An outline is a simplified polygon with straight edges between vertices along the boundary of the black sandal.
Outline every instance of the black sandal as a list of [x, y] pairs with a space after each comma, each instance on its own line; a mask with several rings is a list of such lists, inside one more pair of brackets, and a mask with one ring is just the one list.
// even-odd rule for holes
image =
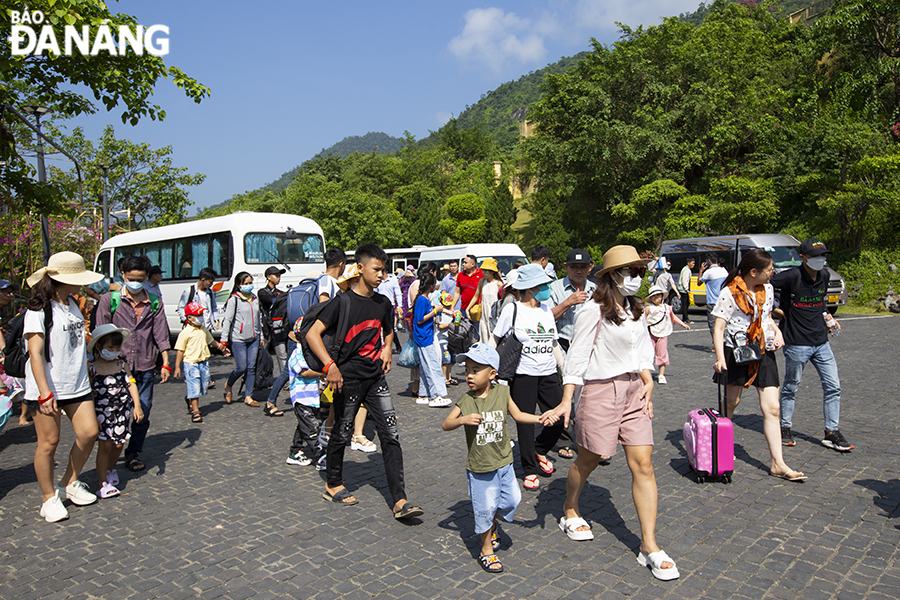
[[133, 472], [141, 471], [145, 469], [146, 465], [136, 457], [133, 457], [126, 460], [125, 463], [126, 468]]
[[[479, 556], [479, 561], [484, 571], [491, 573], [503, 573], [503, 566], [496, 554], [492, 554], [485, 556]], [[497, 568], [490, 568], [496, 565]]]
[[323, 498], [331, 502], [347, 506], [358, 504], [358, 500], [354, 498], [351, 500], [346, 500], [352, 497], [352, 494], [345, 488], [343, 488], [333, 495], [326, 490], [323, 494]]
[[202, 423], [203, 419], [201, 414], [199, 410], [198, 411], [194, 411], [191, 413], [192, 417], [191, 421], [194, 423]]
[[276, 406], [271, 404], [267, 404], [263, 411], [266, 416], [271, 417], [280, 417], [284, 415], [284, 412], [276, 407]]
[[402, 506], [400, 510], [394, 512], [394, 518], [399, 520], [400, 519], [412, 518], [420, 516], [424, 514], [424, 510], [419, 507], [408, 502]]

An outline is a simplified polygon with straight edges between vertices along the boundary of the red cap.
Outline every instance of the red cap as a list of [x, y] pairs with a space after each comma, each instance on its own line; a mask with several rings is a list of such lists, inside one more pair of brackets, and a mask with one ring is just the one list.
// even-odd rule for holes
[[199, 316], [207, 309], [203, 306], [197, 302], [190, 302], [185, 306], [184, 311], [186, 316]]

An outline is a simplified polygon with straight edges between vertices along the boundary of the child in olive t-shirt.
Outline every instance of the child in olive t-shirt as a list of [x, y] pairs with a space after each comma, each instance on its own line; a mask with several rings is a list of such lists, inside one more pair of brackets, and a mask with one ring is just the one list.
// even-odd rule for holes
[[470, 389], [457, 403], [443, 422], [442, 429], [449, 432], [464, 424], [468, 449], [467, 474], [469, 493], [473, 506], [476, 533], [480, 534], [482, 545], [479, 560], [483, 569], [491, 573], [503, 572], [503, 566], [494, 552], [499, 548], [497, 516], [511, 523], [522, 496], [515, 475], [509, 434], [506, 425], [507, 411], [517, 422], [550, 425], [558, 419], [548, 415], [538, 416], [521, 412], [510, 396], [508, 386], [493, 386], [491, 382], [496, 377], [499, 366], [499, 356], [496, 350], [484, 343], [478, 343], [457, 358], [465, 358], [466, 382]]

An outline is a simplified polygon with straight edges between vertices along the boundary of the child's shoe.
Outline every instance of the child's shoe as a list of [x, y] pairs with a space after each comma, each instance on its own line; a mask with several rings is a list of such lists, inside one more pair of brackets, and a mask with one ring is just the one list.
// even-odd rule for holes
[[660, 375], [658, 378], [658, 383], [661, 384], [667, 384], [667, 380], [665, 376], [664, 375]]
[[302, 450], [298, 450], [296, 453], [289, 455], [285, 462], [290, 465], [307, 466], [313, 462], [304, 454]]
[[98, 493], [101, 498], [109, 498], [120, 495], [120, 490], [106, 480], [101, 487]]
[[324, 453], [318, 460], [316, 463], [316, 471], [325, 471], [326, 469], [326, 456]]
[[113, 486], [118, 486], [120, 482], [118, 474], [116, 469], [111, 469], [106, 472], [106, 481], [110, 483]]

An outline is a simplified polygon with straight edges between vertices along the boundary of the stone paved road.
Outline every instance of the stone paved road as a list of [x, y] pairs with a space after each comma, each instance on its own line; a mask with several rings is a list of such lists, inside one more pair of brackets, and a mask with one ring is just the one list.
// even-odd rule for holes
[[[844, 456], [821, 446], [821, 390], [811, 368], [801, 387], [795, 419], [799, 445], [787, 450], [787, 463], [811, 476], [806, 484], [787, 483], [767, 476], [767, 456], [755, 394], [748, 393], [736, 419], [737, 467], [733, 484], [694, 484], [683, 450], [681, 428], [689, 409], [715, 404], [708, 331], [676, 332], [670, 340], [669, 385], [657, 387], [654, 462], [659, 485], [658, 541], [677, 561], [683, 577], [675, 582], [659, 582], [635, 562], [637, 523], [630, 495], [630, 477], [621, 452], [592, 476], [582, 497], [582, 512], [594, 527], [594, 542], [572, 543], [558, 530], [568, 460], [557, 459], [558, 471], [535, 493], [526, 491], [514, 524], [506, 525], [500, 554], [507, 571], [498, 577], [482, 572], [475, 560], [478, 550], [464, 476], [464, 432], [441, 432], [445, 410], [420, 407], [404, 393], [409, 373], [397, 367], [389, 377], [398, 408], [410, 499], [426, 508], [426, 516], [406, 525], [391, 518], [380, 453], [347, 452], [346, 483], [361, 502], [357, 507], [339, 507], [322, 501], [323, 480], [313, 468], [284, 465], [295, 419], [272, 419], [239, 404], [225, 406], [219, 392], [205, 398], [205, 423], [192, 425], [183, 407], [183, 383], [159, 385], [144, 457], [149, 469], [136, 475], [121, 468], [123, 495], [85, 507], [70, 507], [70, 520], [47, 525], [38, 515], [40, 497], [31, 465], [35, 432], [12, 421], [0, 436], [0, 599], [44, 598], [175, 599], [186, 598], [472, 598], [746, 598], [750, 599], [893, 598], [900, 596], [898, 505], [900, 501], [896, 340], [900, 338], [900, 318], [843, 319], [844, 333], [834, 344], [845, 391], [841, 430], [857, 448]], [[230, 365], [220, 358], [212, 366], [220, 389]], [[66, 423], [60, 448], [68, 449], [73, 437]], [[81, 478], [95, 489], [96, 477], [89, 470]]]

